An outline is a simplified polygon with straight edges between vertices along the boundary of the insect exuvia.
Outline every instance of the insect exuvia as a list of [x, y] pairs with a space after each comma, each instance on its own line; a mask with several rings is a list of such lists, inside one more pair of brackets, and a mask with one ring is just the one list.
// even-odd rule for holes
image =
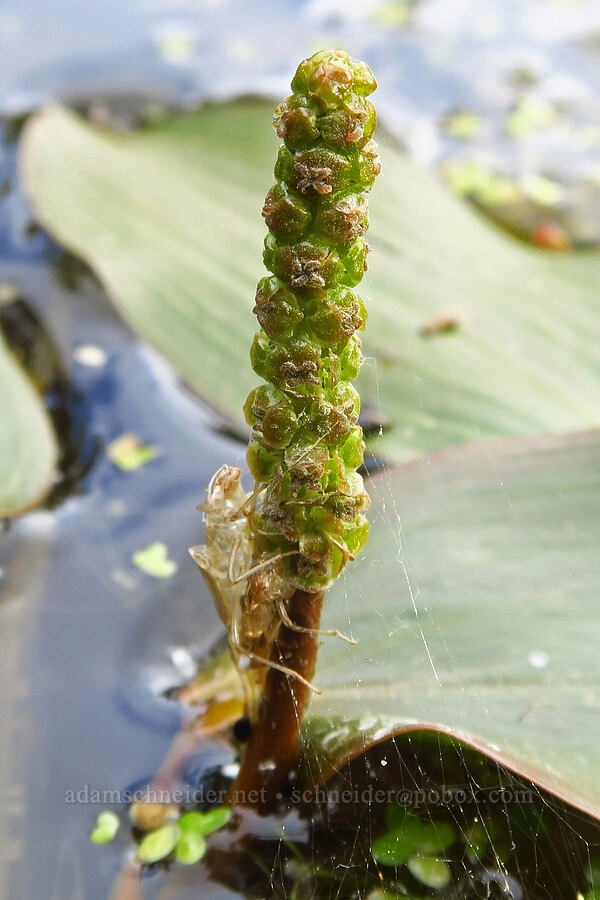
[[[242, 678], [247, 705], [251, 711], [255, 706], [258, 693], [267, 667], [277, 668], [290, 676], [305, 681], [294, 671], [270, 659], [273, 644], [281, 622], [293, 630], [305, 631], [290, 620], [285, 603], [293, 591], [286, 582], [278, 565], [281, 555], [269, 556], [265, 554], [252, 565], [252, 549], [249, 524], [256, 500], [256, 492], [245, 492], [241, 485], [241, 469], [224, 465], [214, 475], [207, 489], [207, 500], [197, 508], [204, 513], [206, 524], [206, 544], [190, 548], [189, 552], [201, 571], [210, 590], [218, 613], [228, 632], [230, 649]], [[337, 636], [349, 642], [355, 642], [336, 630], [319, 630], [314, 633]]]

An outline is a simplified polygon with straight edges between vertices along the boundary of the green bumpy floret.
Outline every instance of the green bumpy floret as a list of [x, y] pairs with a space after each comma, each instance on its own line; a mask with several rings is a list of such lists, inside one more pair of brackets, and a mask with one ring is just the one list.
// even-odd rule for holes
[[291, 588], [317, 592], [331, 585], [348, 559], [354, 558], [368, 539], [368, 522], [363, 514], [370, 502], [357, 469], [362, 465], [364, 448], [362, 430], [358, 424], [359, 395], [349, 382], [357, 376], [363, 360], [359, 335], [367, 319], [364, 303], [354, 289], [367, 267], [368, 192], [381, 168], [372, 135], [376, 124], [375, 110], [367, 97], [377, 86], [369, 67], [338, 50], [321, 51], [300, 64], [292, 82], [292, 95], [275, 109], [274, 126], [282, 142], [275, 165], [275, 183], [267, 195], [262, 213], [269, 230], [265, 241], [264, 264], [272, 274], [259, 281], [254, 309], [261, 327], [250, 350], [253, 369], [266, 383], [251, 392], [243, 410], [253, 432], [246, 459], [262, 496], [250, 520], [256, 561], [275, 557]]

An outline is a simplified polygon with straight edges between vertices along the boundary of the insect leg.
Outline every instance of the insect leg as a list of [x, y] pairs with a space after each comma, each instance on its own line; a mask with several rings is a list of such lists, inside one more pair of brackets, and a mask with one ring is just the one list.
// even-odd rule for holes
[[291, 620], [284, 601], [280, 599], [277, 602], [277, 609], [280, 617], [284, 625], [291, 630], [302, 633], [307, 633], [321, 635], [335, 636], [345, 641], [350, 644], [355, 645], [358, 641], [345, 635], [336, 629], [325, 630], [321, 629], [313, 629], [297, 625]]
[[250, 568], [245, 572], [231, 579], [232, 570], [231, 559], [230, 560], [230, 582], [234, 585], [245, 579], [252, 574], [265, 568], [271, 565], [275, 562], [283, 558], [298, 554], [298, 550], [294, 550], [276, 554]]
[[322, 694], [321, 690], [317, 688], [301, 675], [294, 670], [260, 656], [238, 644], [232, 644], [232, 648], [239, 653], [240, 656], [245, 656], [267, 667], [278, 670], [290, 677], [294, 678], [302, 683], [315, 693]]

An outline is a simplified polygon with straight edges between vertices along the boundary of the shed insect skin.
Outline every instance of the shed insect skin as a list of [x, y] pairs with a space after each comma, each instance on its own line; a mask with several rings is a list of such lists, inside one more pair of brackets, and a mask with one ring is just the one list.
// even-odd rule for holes
[[201, 571], [210, 590], [218, 613], [227, 630], [231, 652], [242, 679], [249, 716], [253, 718], [261, 686], [268, 668], [273, 668], [301, 681], [316, 692], [321, 693], [296, 672], [269, 659], [281, 623], [292, 630], [336, 636], [351, 643], [357, 643], [336, 630], [305, 629], [292, 623], [285, 604], [293, 592], [277, 565], [284, 554], [264, 555], [252, 564], [252, 552], [248, 520], [252, 514], [257, 492], [246, 493], [241, 484], [241, 469], [223, 465], [213, 477], [207, 489], [207, 500], [197, 507], [206, 515], [206, 544], [190, 548], [189, 552]]

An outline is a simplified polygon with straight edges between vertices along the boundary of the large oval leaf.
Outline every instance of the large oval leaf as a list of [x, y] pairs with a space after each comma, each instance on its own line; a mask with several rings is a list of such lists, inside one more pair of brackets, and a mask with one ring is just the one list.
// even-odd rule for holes
[[[547, 256], [518, 244], [492, 228], [423, 173], [413, 169], [390, 140], [381, 137], [384, 171], [372, 195], [372, 266], [364, 285], [371, 314], [365, 344], [368, 359], [361, 376], [363, 401], [390, 423], [376, 449], [398, 459], [487, 436], [563, 431], [600, 424], [600, 317], [598, 313], [598, 257]], [[232, 421], [241, 424], [241, 404], [256, 379], [248, 365], [248, 350], [255, 325], [251, 311], [265, 227], [258, 211], [271, 180], [276, 144], [270, 123], [272, 104], [257, 100], [210, 107], [133, 134], [115, 134], [93, 127], [61, 108], [48, 109], [33, 119], [26, 130], [22, 150], [22, 173], [37, 216], [58, 240], [92, 264], [127, 321], [170, 359], [185, 380]], [[450, 334], [425, 337], [420, 329], [432, 319], [452, 312], [459, 320], [458, 329]]]
[[369, 745], [406, 730], [426, 728], [456, 736], [593, 815], [600, 816], [600, 552], [600, 432], [553, 438], [501, 441], [446, 451], [382, 474], [373, 481], [372, 536], [364, 556], [332, 590], [326, 604], [325, 626], [347, 630], [360, 640], [355, 647], [328, 637], [320, 651], [316, 682], [324, 693], [312, 699], [306, 730], [321, 772], [330, 771]]
[[34, 505], [43, 498], [53, 481], [58, 452], [54, 433], [41, 401], [25, 374], [18, 365], [0, 334], [0, 518], [13, 516]]

